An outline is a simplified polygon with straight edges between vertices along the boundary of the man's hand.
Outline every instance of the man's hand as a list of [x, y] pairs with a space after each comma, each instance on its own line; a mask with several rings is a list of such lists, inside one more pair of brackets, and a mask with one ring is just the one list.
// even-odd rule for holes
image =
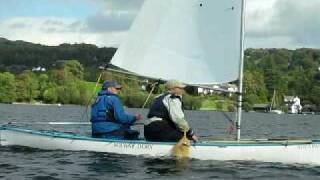
[[140, 120], [144, 119], [143, 118], [143, 116], [139, 113], [134, 115], [136, 116], [135, 117], [137, 121]]
[[192, 135], [192, 139], [195, 143], [196, 142], [198, 141], [198, 137], [196, 135]]
[[232, 123], [230, 123], [227, 129], [226, 130], [226, 131], [229, 135], [233, 133], [233, 132], [236, 128], [234, 124]]

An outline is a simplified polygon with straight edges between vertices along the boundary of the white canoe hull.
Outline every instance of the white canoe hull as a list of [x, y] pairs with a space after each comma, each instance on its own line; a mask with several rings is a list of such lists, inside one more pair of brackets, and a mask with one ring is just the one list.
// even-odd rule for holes
[[[216, 160], [229, 161], [234, 160], [247, 161], [279, 162], [284, 163], [290, 163], [311, 164], [320, 165], [320, 141], [318, 140], [311, 141], [305, 140], [285, 140], [279, 141], [257, 140], [246, 141], [206, 141], [200, 142], [195, 145], [190, 147], [190, 158], [193, 158], [203, 160]], [[0, 128], [0, 142], [1, 146], [16, 145], [49, 150], [53, 150], [88, 151], [102, 152], [122, 154], [133, 155], [140, 155], [156, 157], [166, 156], [170, 156], [174, 143], [150, 142], [142, 140], [135, 141], [121, 140], [112, 140], [100, 139], [83, 136], [62, 133], [43, 131], [38, 131], [9, 127]]]

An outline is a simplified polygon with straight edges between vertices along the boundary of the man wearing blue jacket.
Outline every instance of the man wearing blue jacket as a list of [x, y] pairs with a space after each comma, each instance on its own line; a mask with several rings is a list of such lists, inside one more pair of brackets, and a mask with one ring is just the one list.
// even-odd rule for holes
[[117, 94], [118, 94], [122, 87], [121, 85], [114, 81], [107, 80], [103, 83], [101, 91], [98, 92], [98, 95], [94, 103], [91, 108], [92, 136], [98, 138], [121, 139], [138, 139], [139, 132], [130, 128], [136, 121], [142, 119], [142, 116], [139, 114], [133, 115], [129, 114], [124, 111], [123, 106]]

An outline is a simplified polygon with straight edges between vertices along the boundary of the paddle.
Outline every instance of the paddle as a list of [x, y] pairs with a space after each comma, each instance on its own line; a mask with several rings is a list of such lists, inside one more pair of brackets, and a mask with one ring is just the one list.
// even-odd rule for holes
[[186, 135], [186, 131], [184, 131], [184, 134], [182, 138], [178, 141], [176, 145], [174, 145], [171, 151], [172, 156], [173, 156], [179, 159], [186, 158], [190, 157], [189, 156], [190, 150], [189, 152], [190, 146], [190, 141], [187, 137]]

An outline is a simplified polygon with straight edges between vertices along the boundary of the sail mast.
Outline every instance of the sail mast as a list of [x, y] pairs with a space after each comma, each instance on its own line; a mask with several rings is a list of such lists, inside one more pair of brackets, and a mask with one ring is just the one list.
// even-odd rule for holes
[[271, 111], [273, 107], [273, 105], [275, 102], [275, 92], [276, 94], [275, 90], [274, 88], [274, 90], [271, 102], [270, 106], [269, 111]]
[[245, 0], [242, 0], [241, 11], [241, 19], [240, 44], [240, 56], [239, 75], [239, 92], [238, 99], [237, 118], [237, 140], [240, 141], [240, 133], [241, 129], [240, 124], [241, 126], [242, 108], [242, 102], [243, 96], [242, 98], [243, 88], [243, 78], [244, 52], [244, 42], [245, 16]]

